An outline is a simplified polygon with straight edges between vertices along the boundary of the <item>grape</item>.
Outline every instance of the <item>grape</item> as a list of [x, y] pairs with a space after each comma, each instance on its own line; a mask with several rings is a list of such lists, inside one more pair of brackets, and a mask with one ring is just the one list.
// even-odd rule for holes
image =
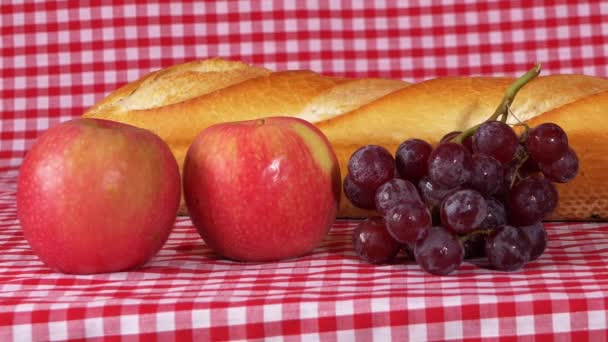
[[490, 264], [497, 270], [508, 271], [513, 271], [521, 268], [530, 258], [531, 244], [525, 233], [519, 228], [508, 225], [505, 225], [491, 232], [487, 238], [486, 245], [486, 255]]
[[482, 233], [478, 233], [474, 232], [467, 234], [462, 242], [465, 253], [464, 259], [471, 259], [483, 257], [485, 256], [486, 235]]
[[525, 144], [525, 146], [530, 156], [536, 161], [540, 163], [550, 163], [559, 159], [568, 151], [568, 139], [566, 134], [561, 127], [553, 123], [544, 123], [529, 130]]
[[422, 232], [416, 242], [414, 250], [415, 260], [422, 269], [432, 274], [439, 275], [446, 275], [454, 271], [462, 263], [464, 256], [464, 249], [459, 239], [455, 234], [440, 226], [434, 226]]
[[353, 205], [359, 208], [372, 210], [375, 209], [375, 192], [368, 189], [359, 186], [353, 182], [349, 174], [348, 173], [344, 180], [343, 186], [345, 195], [350, 201]]
[[554, 211], [557, 206], [558, 198], [558, 194], [554, 185], [548, 180], [539, 176], [531, 176], [516, 184], [511, 190], [507, 204], [508, 221], [512, 224], [520, 226], [529, 225], [541, 220]]
[[[462, 133], [461, 131], [454, 131], [445, 135], [441, 138], [440, 143], [441, 144], [452, 141], [455, 137]], [[467, 137], [462, 141], [462, 143], [470, 153], [473, 153], [472, 140], [472, 135]]]
[[487, 216], [487, 205], [482, 195], [473, 190], [464, 189], [456, 192], [445, 198], [441, 205], [440, 211], [441, 221], [445, 227], [456, 233], [465, 234], [477, 228]]
[[507, 224], [506, 210], [503, 203], [493, 198], [491, 198], [486, 200], [488, 210], [487, 211], [487, 215], [480, 225], [478, 229], [494, 229]]
[[575, 178], [578, 172], [579, 165], [579, 161], [577, 156], [573, 149], [569, 148], [566, 152], [562, 157], [555, 161], [550, 163], [541, 163], [540, 165], [542, 172], [546, 177], [552, 181], [560, 183], [565, 183]]
[[520, 228], [525, 234], [529, 240], [531, 244], [529, 261], [535, 260], [542, 255], [545, 249], [547, 244], [548, 238], [546, 231], [543, 226], [542, 222], [537, 222], [531, 225], [520, 227]]
[[431, 154], [428, 163], [428, 174], [432, 182], [443, 188], [452, 188], [460, 186], [469, 181], [472, 173], [472, 158], [470, 154], [463, 145], [455, 143], [450, 142], [439, 145]]
[[378, 264], [385, 263], [392, 261], [400, 250], [401, 246], [398, 242], [393, 239], [386, 229], [384, 219], [380, 217], [372, 217], [363, 221], [357, 226], [353, 232], [353, 242], [354, 250], [360, 258], [370, 263]]
[[386, 226], [389, 233], [394, 239], [401, 243], [415, 243], [420, 232], [431, 227], [431, 214], [427, 207], [420, 201], [406, 201], [402, 203], [390, 208], [387, 212], [385, 217], [386, 221]]
[[427, 205], [432, 208], [439, 206], [446, 196], [461, 189], [459, 187], [455, 188], [448, 189], [444, 189], [435, 184], [431, 181], [429, 177], [423, 177], [418, 183], [418, 188], [422, 198]]
[[367, 145], [356, 150], [350, 158], [348, 165], [348, 172], [351, 176], [351, 180], [358, 185], [372, 191], [376, 191], [377, 187], [386, 182], [394, 177], [394, 173], [395, 167], [393, 158], [390, 152], [381, 146], [375, 145]]
[[[515, 166], [525, 159], [525, 162], [520, 167], [520, 172], [522, 171], [526, 173], [540, 172], [540, 166], [533, 158], [529, 157], [528, 153], [523, 145], [519, 144], [516, 151], [514, 158], [509, 164], [511, 166]], [[520, 139], [520, 141], [525, 140], [524, 136], [527, 137], [527, 134], [524, 133]]]
[[473, 170], [471, 178], [468, 184], [469, 187], [487, 196], [494, 194], [502, 187], [504, 179], [504, 171], [501, 163], [493, 157], [479, 154], [473, 154]]
[[510, 126], [505, 123], [498, 121], [487, 121], [482, 123], [473, 135], [473, 149], [474, 153], [484, 154], [493, 157], [503, 164], [510, 162], [513, 158], [519, 145], [518, 137]]
[[431, 153], [433, 148], [428, 142], [418, 139], [410, 139], [403, 142], [398, 148], [396, 152], [396, 166], [399, 174], [402, 178], [416, 183], [422, 177], [427, 174], [427, 164], [429, 156]]
[[522, 166], [518, 169], [518, 163], [515, 159], [513, 161], [504, 166], [504, 179], [503, 184], [494, 196], [506, 201], [507, 196], [511, 189], [517, 182], [530, 176], [536, 173]]
[[528, 154], [524, 146], [520, 144], [518, 146], [516, 154], [513, 161], [508, 165], [514, 167], [518, 165], [525, 157], [525, 162], [520, 166], [519, 171], [522, 174], [529, 174], [537, 172], [540, 172], [540, 167], [538, 163], [532, 158]]
[[[506, 213], [503, 203], [493, 198], [486, 199], [488, 210], [488, 214], [478, 228], [480, 230], [493, 230], [507, 224]], [[465, 249], [465, 259], [479, 258], [485, 256], [485, 252], [486, 234], [481, 233], [478, 231], [473, 231], [465, 236], [465, 240], [462, 242]]]
[[379, 213], [384, 214], [392, 207], [404, 201], [421, 201], [421, 198], [415, 185], [406, 180], [400, 179], [393, 179], [379, 186], [375, 194], [375, 205], [376, 209]]

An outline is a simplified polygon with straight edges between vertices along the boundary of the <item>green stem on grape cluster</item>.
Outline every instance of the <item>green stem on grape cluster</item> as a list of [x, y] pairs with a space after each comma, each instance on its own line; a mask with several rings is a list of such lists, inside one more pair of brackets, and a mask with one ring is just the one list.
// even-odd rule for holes
[[530, 129], [530, 127], [525, 123], [519, 123], [515, 125], [514, 124], [514, 128], [516, 126], [522, 126], [524, 127], [524, 131], [520, 136], [520, 143], [524, 144], [527, 138], [528, 132]]
[[506, 123], [506, 122], [508, 118], [508, 111], [506, 112], [502, 115], [501, 116], [500, 121], [504, 123]]
[[489, 229], [476, 229], [471, 232], [467, 233], [469, 234], [459, 236], [460, 241], [464, 243], [465, 242], [468, 240], [472, 239], [474, 236], [475, 235], [483, 235], [488, 236], [491, 232], [493, 230]]
[[517, 162], [515, 166], [515, 169], [514, 174], [509, 185], [509, 189], [511, 189], [516, 182], [516, 181], [520, 180], [521, 175], [520, 175], [519, 171], [529, 158], [529, 155], [526, 153], [521, 159], [517, 160]]
[[[508, 115], [510, 106], [519, 90], [532, 79], [539, 75], [541, 68], [540, 64], [536, 64], [534, 67], [513, 82], [506, 91], [502, 100], [492, 115], [485, 121], [492, 121], [496, 120], [501, 116], [501, 121], [506, 122]], [[453, 139], [454, 142], [461, 143], [467, 138], [475, 133], [475, 132], [481, 124], [478, 124], [465, 130]]]
[[481, 125], [480, 123], [469, 128], [461, 133], [453, 139], [453, 142], [462, 144], [463, 141], [470, 136], [472, 136]]

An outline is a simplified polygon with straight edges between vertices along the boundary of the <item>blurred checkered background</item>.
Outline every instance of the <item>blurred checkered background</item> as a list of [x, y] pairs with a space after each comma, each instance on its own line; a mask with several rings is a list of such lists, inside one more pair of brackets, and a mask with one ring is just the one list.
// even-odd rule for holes
[[544, 73], [580, 73], [608, 77], [608, 2], [596, 1], [335, 1], [320, 1], [211, 1], [191, 3], [173, 3], [169, 1], [141, 4], [105, 1], [5, 2], [1, 5], [0, 75], [2, 100], [0, 104], [0, 171], [14, 170], [35, 138], [50, 126], [79, 115], [87, 108], [121, 85], [154, 70], [185, 61], [217, 56], [240, 60], [274, 69], [308, 69], [334, 75], [398, 78], [413, 81], [448, 75], [517, 75], [537, 61], [543, 63]]

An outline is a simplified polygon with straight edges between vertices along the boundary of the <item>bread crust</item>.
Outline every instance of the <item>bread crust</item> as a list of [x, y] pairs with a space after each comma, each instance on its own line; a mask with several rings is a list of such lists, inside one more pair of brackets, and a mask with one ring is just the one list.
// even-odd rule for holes
[[[349, 156], [360, 146], [368, 144], [382, 145], [394, 153], [401, 142], [409, 138], [417, 137], [435, 144], [445, 134], [451, 131], [464, 129], [485, 120], [494, 110], [512, 79], [503, 77], [451, 77], [434, 79], [411, 85], [401, 80], [367, 79], [349, 79], [324, 76], [310, 71], [290, 71], [274, 72], [242, 63], [213, 59], [182, 64], [149, 74], [118, 89], [87, 111], [84, 116], [114, 120], [149, 129], [165, 140], [175, 155], [181, 170], [187, 149], [198, 133], [208, 126], [225, 121], [237, 121], [279, 115], [300, 117], [313, 123], [323, 131], [333, 145], [345, 177]], [[597, 157], [598, 150], [585, 147], [587, 143], [605, 137], [607, 124], [599, 118], [602, 108], [607, 108], [608, 80], [584, 75], [550, 75], [536, 78], [520, 91], [511, 109], [519, 120], [534, 123], [551, 121], [560, 125], [567, 131], [583, 165], [579, 178], [571, 184], [560, 186], [560, 206], [551, 219], [569, 220], [597, 218], [608, 219], [608, 190], [598, 186], [604, 179], [606, 160]], [[368, 216], [374, 213], [354, 208], [343, 195], [339, 217], [357, 217]], [[596, 205], [588, 211], [572, 208], [590, 198]], [[588, 169], [588, 162], [600, 162], [601, 167]], [[586, 192], [577, 191], [572, 188], [582, 185]], [[577, 111], [575, 120], [565, 118]], [[585, 122], [585, 130], [580, 131], [580, 122]], [[596, 188], [604, 192], [595, 192]]]

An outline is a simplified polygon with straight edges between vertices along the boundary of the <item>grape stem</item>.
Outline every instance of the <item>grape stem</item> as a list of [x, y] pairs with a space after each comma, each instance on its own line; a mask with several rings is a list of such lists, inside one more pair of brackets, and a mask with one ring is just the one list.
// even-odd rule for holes
[[482, 235], [487, 236], [491, 233], [491, 229], [476, 229], [472, 231], [465, 235], [459, 236], [460, 241], [464, 243], [465, 242], [473, 238], [475, 234], [476, 235]]
[[529, 156], [527, 153], [519, 160], [518, 160], [515, 166], [514, 176], [513, 176], [509, 185], [509, 189], [511, 189], [518, 179], [519, 177], [521, 180], [521, 176], [519, 172], [519, 171], [529, 158]]
[[528, 135], [528, 130], [529, 132], [530, 128], [527, 124], [523, 123], [519, 123], [513, 126], [523, 126], [524, 128], [524, 132], [521, 134], [520, 139], [520, 143], [524, 144], [526, 140]]
[[[520, 89], [526, 84], [534, 78], [539, 75], [541, 68], [540, 64], [537, 63], [534, 67], [514, 81], [507, 89], [502, 100], [494, 112], [486, 121], [492, 121], [496, 120], [501, 116], [501, 121], [506, 122], [509, 111], [509, 108]], [[481, 124], [478, 124], [465, 130], [452, 140], [457, 143], [462, 143], [465, 139], [474, 134]]]

